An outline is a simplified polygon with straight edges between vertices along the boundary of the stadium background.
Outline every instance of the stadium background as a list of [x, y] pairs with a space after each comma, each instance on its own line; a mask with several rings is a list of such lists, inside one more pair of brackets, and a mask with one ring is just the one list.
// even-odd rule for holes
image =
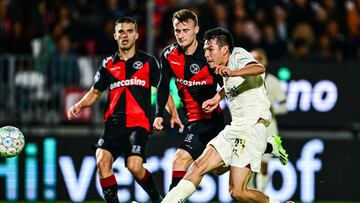
[[[360, 202], [360, 193], [358, 187], [360, 183], [360, 143], [359, 139], [360, 121], [359, 93], [360, 81], [356, 79], [360, 72], [360, 0], [354, 0], [198, 0], [152, 0], [147, 1], [137, 0], [0, 0], [0, 125], [15, 125], [25, 133], [27, 144], [25, 150], [20, 156], [10, 159], [0, 159], [0, 201], [95, 201], [101, 198], [97, 180], [93, 152], [90, 146], [102, 131], [102, 115], [106, 97], [102, 98], [94, 107], [85, 111], [77, 121], [69, 122], [64, 118], [65, 109], [84, 94], [91, 85], [93, 76], [102, 58], [114, 52], [116, 44], [112, 37], [114, 19], [124, 15], [131, 15], [138, 20], [140, 27], [139, 48], [146, 50], [157, 56], [165, 45], [174, 42], [171, 24], [171, 14], [179, 8], [190, 8], [198, 13], [201, 27], [200, 36], [208, 28], [222, 26], [232, 31], [236, 44], [250, 50], [256, 47], [262, 47], [268, 52], [270, 62], [269, 71], [279, 77], [286, 92], [289, 113], [279, 119], [280, 131], [290, 155], [290, 164], [283, 168], [275, 159], [270, 162], [270, 172], [273, 178], [266, 192], [282, 200], [291, 199], [304, 202], [325, 201]], [[174, 148], [181, 138], [175, 130], [169, 129], [161, 136], [152, 135], [149, 145], [149, 157], [147, 166], [155, 173], [158, 186], [165, 190], [169, 184], [171, 158]], [[208, 175], [204, 180], [199, 190], [190, 200], [194, 202], [231, 202], [227, 190], [227, 176], [217, 177]], [[136, 200], [144, 203], [148, 198], [122, 166], [123, 160], [119, 159], [115, 164], [117, 177], [121, 187], [120, 199], [124, 201]], [[171, 88], [175, 95], [177, 88]]]

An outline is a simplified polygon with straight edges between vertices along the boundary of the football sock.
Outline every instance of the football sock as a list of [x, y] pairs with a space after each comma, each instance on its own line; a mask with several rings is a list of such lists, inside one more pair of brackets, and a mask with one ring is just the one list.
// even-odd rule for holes
[[136, 181], [147, 193], [152, 201], [152, 202], [156, 202], [161, 200], [161, 196], [160, 195], [157, 191], [153, 180], [152, 175], [149, 171], [145, 169], [145, 173], [144, 177], [140, 180], [136, 179]]
[[186, 173], [186, 171], [173, 171], [172, 174], [172, 181], [170, 186], [169, 191], [176, 186], [185, 175]]
[[100, 185], [101, 185], [104, 197], [107, 203], [119, 203], [118, 196], [117, 198], [118, 186], [114, 175], [112, 175], [106, 178], [100, 178]]
[[268, 153], [268, 154], [272, 153], [273, 149], [272, 145], [269, 143], [267, 143], [267, 145], [266, 149], [264, 153]]
[[187, 180], [181, 180], [176, 187], [173, 188], [166, 196], [163, 200], [162, 203], [172, 203], [177, 202], [175, 203], [182, 202], [183, 202], [196, 191], [196, 189], [195, 185], [191, 182]]
[[267, 175], [263, 175], [265, 174], [258, 173], [256, 176], [256, 188], [262, 192], [264, 192], [267, 184], [269, 180], [269, 176]]

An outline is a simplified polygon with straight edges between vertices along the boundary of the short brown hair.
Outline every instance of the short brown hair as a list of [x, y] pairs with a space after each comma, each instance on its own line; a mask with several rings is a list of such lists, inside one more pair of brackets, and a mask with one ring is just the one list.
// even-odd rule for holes
[[136, 20], [134, 18], [125, 16], [126, 17], [121, 17], [121, 18], [115, 21], [115, 26], [122, 23], [131, 23], [135, 25], [135, 29], [136, 31], [138, 30], [138, 26]]
[[182, 9], [178, 11], [173, 14], [172, 22], [173, 21], [176, 19], [180, 22], [186, 22], [190, 20], [192, 20], [195, 24], [196, 27], [198, 24], [198, 18], [195, 12], [192, 11], [188, 9]]

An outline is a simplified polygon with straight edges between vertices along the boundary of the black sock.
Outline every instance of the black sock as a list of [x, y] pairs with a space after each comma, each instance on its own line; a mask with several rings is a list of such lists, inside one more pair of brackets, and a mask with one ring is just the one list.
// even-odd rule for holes
[[271, 144], [269, 143], [267, 143], [267, 145], [266, 149], [264, 153], [266, 153], [271, 154], [273, 150], [273, 148]]
[[113, 175], [110, 176], [106, 178], [100, 179], [100, 182], [102, 189], [104, 197], [107, 203], [119, 203], [119, 201], [117, 195], [118, 190], [118, 186], [116, 182], [115, 176]]
[[161, 198], [161, 197], [156, 188], [151, 174], [147, 169], [146, 172], [144, 176], [141, 180], [137, 180], [136, 178], [136, 181], [147, 193], [149, 195], [152, 202], [160, 202]]
[[186, 172], [187, 171], [173, 171], [172, 176], [172, 181], [170, 186], [169, 191], [173, 188], [177, 186], [177, 185], [184, 176], [185, 176]]

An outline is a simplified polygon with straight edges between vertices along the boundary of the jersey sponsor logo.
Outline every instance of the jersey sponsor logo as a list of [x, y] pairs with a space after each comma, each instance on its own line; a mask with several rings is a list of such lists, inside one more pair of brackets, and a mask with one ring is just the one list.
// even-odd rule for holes
[[113, 83], [110, 85], [110, 90], [121, 87], [128, 86], [144, 86], [146, 85], [146, 81], [144, 80], [139, 79], [136, 77], [134, 78], [125, 80], [121, 80]]
[[207, 85], [207, 82], [205, 81], [199, 81], [193, 80], [191, 81], [182, 79], [176, 78], [176, 82], [187, 86], [194, 86]]
[[197, 74], [200, 70], [200, 66], [199, 65], [194, 63], [195, 64], [191, 64], [190, 66], [190, 70], [193, 74]]
[[133, 68], [136, 69], [141, 69], [143, 67], [143, 63], [141, 61], [137, 61], [133, 63]]
[[100, 79], [100, 73], [101, 72], [97, 71], [94, 77], [94, 83], [97, 83]]

